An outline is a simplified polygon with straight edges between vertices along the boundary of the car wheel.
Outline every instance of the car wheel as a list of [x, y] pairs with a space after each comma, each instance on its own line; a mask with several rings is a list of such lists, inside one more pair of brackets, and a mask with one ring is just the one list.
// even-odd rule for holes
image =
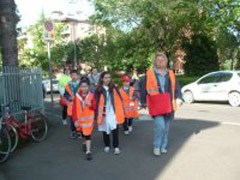
[[229, 93], [228, 100], [229, 100], [229, 104], [234, 107], [236, 107], [240, 106], [240, 93], [235, 91], [236, 92], [233, 92]]
[[192, 92], [188, 90], [189, 91], [185, 91], [183, 94], [183, 98], [186, 103], [190, 104], [194, 102], [193, 92], [192, 94]]

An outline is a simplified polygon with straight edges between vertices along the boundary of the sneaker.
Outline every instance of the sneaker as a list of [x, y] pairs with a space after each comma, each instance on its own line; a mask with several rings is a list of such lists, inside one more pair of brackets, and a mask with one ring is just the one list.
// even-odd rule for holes
[[129, 135], [129, 131], [124, 131], [124, 135]]
[[86, 150], [86, 144], [82, 144], [82, 148], [83, 152], [86, 152], [87, 148]]
[[114, 149], [114, 153], [115, 155], [119, 155], [121, 152], [119, 148], [118, 147]]
[[110, 151], [110, 147], [108, 146], [107, 145], [104, 149], [105, 154], [106, 153], [109, 153]]
[[92, 161], [92, 157], [91, 152], [87, 152], [89, 153], [86, 153], [86, 159], [90, 161], [91, 159]]
[[66, 119], [62, 119], [62, 121], [63, 125], [67, 125], [67, 120]]
[[129, 132], [132, 132], [133, 129], [132, 126], [129, 126], [128, 129]]
[[82, 137], [82, 133], [81, 132], [77, 132], [77, 138], [81, 139]]
[[161, 148], [161, 153], [166, 154], [168, 153], [166, 152], [168, 152], [166, 148], [162, 149]]
[[154, 148], [153, 150], [153, 154], [156, 156], [160, 156], [161, 154], [160, 149], [158, 148]]
[[71, 132], [71, 137], [72, 139], [76, 139], [77, 137], [77, 133], [75, 132]]

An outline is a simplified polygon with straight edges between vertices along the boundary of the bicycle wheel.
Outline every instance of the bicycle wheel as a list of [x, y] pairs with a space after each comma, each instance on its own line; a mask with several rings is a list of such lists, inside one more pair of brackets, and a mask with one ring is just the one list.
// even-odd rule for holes
[[16, 129], [13, 125], [8, 125], [8, 131], [10, 136], [11, 144], [11, 152], [15, 151], [15, 150], [17, 147], [19, 141], [19, 137], [18, 133]]
[[11, 142], [9, 134], [6, 128], [7, 127], [2, 127], [0, 130], [0, 163], [3, 163], [8, 157], [10, 153], [11, 149]]
[[40, 142], [44, 140], [47, 136], [48, 131], [47, 118], [43, 115], [39, 113], [38, 113], [34, 115], [35, 116], [29, 119], [30, 131], [32, 137], [36, 142]]

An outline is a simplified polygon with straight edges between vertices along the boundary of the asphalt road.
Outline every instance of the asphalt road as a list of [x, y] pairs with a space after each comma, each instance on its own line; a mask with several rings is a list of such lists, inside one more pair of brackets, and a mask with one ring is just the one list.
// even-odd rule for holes
[[[169, 180], [240, 180], [240, 108], [233, 108], [226, 104], [219, 104], [199, 103], [191, 105], [185, 105], [176, 114], [176, 120], [172, 122], [170, 131], [169, 142], [169, 153], [156, 158], [152, 154], [153, 128], [153, 123], [150, 117], [146, 115], [146, 111], [142, 110], [140, 120], [135, 121], [133, 133], [127, 137], [120, 133], [120, 145], [122, 150], [122, 154], [118, 156], [114, 155], [112, 151], [108, 154], [103, 153], [103, 145], [101, 133], [95, 131], [93, 137], [93, 146], [92, 151], [94, 159], [90, 162], [85, 160], [85, 156], [81, 150], [81, 140], [70, 140], [68, 127], [61, 125], [59, 117], [61, 112], [57, 105], [55, 105], [55, 114], [60, 114], [50, 118], [51, 124], [49, 135], [47, 140], [39, 144], [31, 143], [13, 153], [9, 160], [4, 164], [0, 166], [0, 180], [73, 180], [77, 179], [90, 180], [116, 180], [127, 179], [150, 180], [154, 179]], [[49, 104], [46, 109], [49, 110]]]

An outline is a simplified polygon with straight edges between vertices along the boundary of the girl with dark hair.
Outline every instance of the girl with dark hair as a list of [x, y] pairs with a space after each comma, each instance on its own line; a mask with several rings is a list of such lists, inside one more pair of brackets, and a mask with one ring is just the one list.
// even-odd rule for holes
[[103, 138], [105, 147], [104, 150], [107, 154], [110, 150], [110, 134], [112, 133], [113, 140], [114, 154], [116, 155], [120, 154], [119, 144], [119, 140], [118, 125], [123, 123], [124, 121], [124, 113], [122, 101], [122, 98], [117, 88], [113, 84], [111, 76], [109, 72], [103, 72], [100, 76], [99, 82], [96, 91], [96, 103], [97, 107], [96, 110], [96, 114], [98, 125], [98, 129], [103, 132]]
[[94, 124], [94, 117], [95, 113], [94, 112], [96, 108], [96, 102], [94, 96], [95, 95], [91, 93], [89, 89], [89, 80], [85, 78], [82, 78], [80, 82], [78, 91], [75, 96], [73, 106], [73, 118], [74, 124], [77, 130], [77, 132], [81, 132], [84, 139], [83, 140], [83, 150], [86, 154], [87, 161], [92, 159], [91, 150], [91, 135], [93, 130]]

